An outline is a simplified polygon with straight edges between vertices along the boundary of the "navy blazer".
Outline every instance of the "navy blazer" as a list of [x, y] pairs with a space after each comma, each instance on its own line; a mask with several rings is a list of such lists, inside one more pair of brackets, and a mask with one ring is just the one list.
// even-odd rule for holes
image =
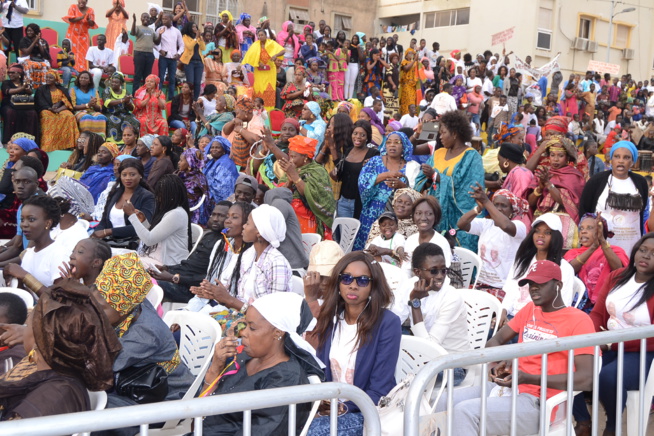
[[[399, 355], [401, 336], [401, 323], [399, 317], [389, 310], [383, 309], [380, 320], [375, 328], [369, 341], [358, 350], [355, 364], [354, 385], [368, 394], [376, 406], [381, 397], [387, 395], [396, 384], [394, 374]], [[324, 345], [317, 350], [317, 355], [326, 366], [325, 370], [325, 381], [333, 382], [329, 357], [331, 346], [334, 326], [331, 325], [327, 332], [329, 336]], [[347, 402], [348, 412], [358, 412], [359, 408], [353, 402]]]
[[[123, 227], [113, 228], [112, 224], [109, 218], [109, 212], [120, 198], [124, 190], [117, 190], [112, 197], [107, 199], [102, 219], [94, 230], [113, 229], [112, 236], [115, 239], [119, 239], [137, 236], [133, 227], [126, 214], [124, 217], [126, 225]], [[134, 207], [145, 215], [147, 219], [151, 224], [155, 209], [155, 198], [153, 193], [139, 185], [135, 190], [130, 200]]]

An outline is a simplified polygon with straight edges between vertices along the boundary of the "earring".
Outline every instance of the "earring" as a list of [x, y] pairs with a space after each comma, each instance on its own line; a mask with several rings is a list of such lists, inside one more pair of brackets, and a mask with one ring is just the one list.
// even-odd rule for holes
[[276, 338], [278, 339], [276, 340], [281, 341], [282, 337], [283, 336], [280, 336]]
[[28, 357], [28, 361], [33, 364], [36, 364], [37, 362], [36, 348], [34, 348], [29, 352]]

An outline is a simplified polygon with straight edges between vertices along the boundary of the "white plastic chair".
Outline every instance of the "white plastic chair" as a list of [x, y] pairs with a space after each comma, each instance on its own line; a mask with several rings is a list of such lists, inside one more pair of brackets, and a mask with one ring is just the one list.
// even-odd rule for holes
[[203, 194], [201, 198], [197, 204], [189, 209], [192, 212], [196, 210], [201, 207], [204, 202], [206, 198], [206, 194]]
[[379, 263], [383, 271], [387, 282], [394, 294], [401, 289], [405, 279], [405, 275], [403, 271], [398, 267], [394, 265], [384, 262]]
[[[87, 390], [89, 396], [90, 402], [91, 410], [104, 410], [106, 406], [107, 402], [107, 396], [106, 392], [102, 391], [93, 391]], [[87, 436], [91, 434], [87, 432], [82, 433], [78, 433], [72, 436]]]
[[[580, 304], [585, 291], [586, 287], [582, 280], [578, 277], [575, 276], [573, 284], [573, 301], [575, 302], [573, 307], [578, 308]], [[576, 297], [576, 302], [575, 300]]]
[[200, 225], [193, 223], [191, 223], [192, 242], [194, 245], [193, 249], [195, 249], [195, 244], [200, 240], [203, 235], [204, 230]]
[[[179, 351], [181, 359], [195, 377], [194, 381], [187, 391], [182, 400], [192, 399], [204, 381], [205, 375], [211, 362], [215, 345], [221, 340], [222, 330], [219, 323], [209, 316], [198, 312], [178, 311], [172, 311], [165, 314], [163, 319], [169, 327], [177, 323], [180, 328], [180, 342]], [[149, 429], [148, 434], [160, 436], [175, 436], [190, 433], [193, 419], [167, 421], [161, 429]]]
[[340, 241], [339, 245], [345, 254], [351, 252], [357, 234], [360, 227], [360, 221], [354, 218], [350, 218], [338, 217], [340, 218], [335, 218], [332, 227], [332, 233], [335, 233], [338, 227], [340, 230]]
[[297, 276], [293, 275], [291, 276], [290, 287], [290, 291], [299, 295], [303, 297], [305, 296], [303, 279]]
[[161, 287], [157, 285], [153, 285], [153, 286], [146, 296], [146, 299], [150, 301], [150, 302], [156, 310], [161, 303], [163, 299], [164, 295], [164, 291]]
[[[311, 424], [317, 412], [321, 401], [318, 400], [313, 403], [309, 416], [301, 433], [300, 432], [300, 436], [306, 436], [309, 430]], [[308, 376], [309, 384], [320, 384], [321, 382], [318, 376], [314, 375]]]
[[473, 284], [473, 289], [476, 284], [478, 275], [481, 268], [482, 262], [481, 258], [475, 253], [463, 247], [455, 247], [454, 252], [461, 260], [461, 267], [463, 278], [463, 288], [465, 289], [469, 288], [472, 280], [473, 270], [476, 268], [475, 282]]
[[308, 258], [313, 247], [313, 246], [321, 242], [321, 236], [317, 234], [313, 233], [303, 233], [302, 238], [303, 248]]
[[485, 347], [489, 333], [494, 314], [497, 320], [493, 332], [493, 336], [497, 331], [502, 311], [502, 306], [500, 301], [492, 295], [483, 291], [469, 289], [461, 292], [461, 294], [467, 307], [468, 336], [470, 345], [472, 349], [480, 349]]
[[651, 402], [654, 395], [654, 362], [653, 360], [648, 372], [644, 387], [644, 400], [642, 404], [639, 404], [639, 390], [627, 391], [627, 401], [626, 405], [627, 415], [627, 435], [634, 435], [638, 434], [638, 430], [639, 408], [642, 408], [644, 415], [644, 425], [643, 429], [646, 435]]
[[395, 369], [395, 377], [397, 384], [409, 374], [416, 374], [428, 363], [434, 359], [448, 354], [446, 350], [441, 346], [432, 341], [418, 337], [406, 335], [402, 335], [401, 339], [399, 357]]
[[0, 293], [10, 293], [15, 295], [21, 298], [25, 303], [28, 310], [34, 307], [34, 299], [32, 295], [27, 291], [18, 288], [10, 287], [0, 287]]

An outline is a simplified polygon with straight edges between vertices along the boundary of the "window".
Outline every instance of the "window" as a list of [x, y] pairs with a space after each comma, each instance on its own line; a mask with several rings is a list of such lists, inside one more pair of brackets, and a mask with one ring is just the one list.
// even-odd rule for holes
[[28, 14], [35, 15], [41, 15], [41, 0], [26, 0], [29, 9]]
[[541, 7], [539, 10], [539, 18], [538, 27], [543, 29], [552, 30], [552, 20], [553, 14], [552, 9], [545, 8]]
[[537, 48], [539, 49], [546, 50], [550, 50], [551, 48], [551, 43], [552, 33], [549, 31], [542, 30], [538, 30], [537, 39]]
[[304, 25], [308, 24], [310, 20], [309, 13], [307, 9], [303, 9], [295, 7], [289, 7], [289, 19], [297, 25], [299, 24]]
[[592, 23], [591, 19], [587, 18], [580, 18], [579, 27], [578, 37], [581, 38], [586, 39], [590, 39], [591, 35], [591, 29]]
[[449, 10], [426, 13], [425, 16], [425, 21], [424, 28], [444, 27], [469, 24], [470, 12], [470, 8], [463, 8], [459, 9]]
[[627, 48], [627, 46], [631, 29], [629, 26], [617, 24], [615, 28], [615, 39], [614, 37], [613, 45], [619, 48]]
[[347, 38], [349, 36], [349, 32], [352, 28], [352, 19], [350, 16], [335, 14], [334, 17], [334, 34], [341, 30], [345, 32]]
[[[190, 12], [193, 19], [196, 23], [200, 23], [211, 22], [215, 24], [219, 22], [220, 18], [219, 14], [224, 10], [230, 11], [235, 21], [239, 19], [237, 3], [237, 0], [186, 0], [186, 4]], [[174, 6], [179, 0], [163, 0], [163, 9], [166, 11], [173, 11]]]

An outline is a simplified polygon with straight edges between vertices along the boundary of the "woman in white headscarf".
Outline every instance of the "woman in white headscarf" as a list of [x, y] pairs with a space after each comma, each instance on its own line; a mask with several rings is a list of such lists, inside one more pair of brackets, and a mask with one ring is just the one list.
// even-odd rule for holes
[[[206, 374], [204, 389], [200, 397], [308, 384], [308, 375], [317, 375], [322, 381], [324, 364], [316, 357], [315, 350], [300, 336], [315, 323], [308, 305], [302, 297], [293, 293], [275, 293], [258, 298], [246, 311], [246, 328], [238, 332], [243, 346], [238, 346], [238, 340], [231, 330], [216, 346], [212, 362]], [[286, 434], [288, 426], [288, 407], [282, 406], [252, 411], [252, 434]], [[240, 434], [242, 430], [242, 412], [207, 417], [202, 424], [205, 434], [220, 435]], [[310, 404], [297, 404], [296, 433], [301, 431], [310, 411]]]
[[253, 244], [243, 253], [240, 265], [240, 275], [237, 288], [237, 295], [220, 302], [228, 308], [238, 310], [244, 313], [252, 302], [265, 295], [277, 292], [286, 292], [290, 290], [290, 283], [292, 272], [290, 264], [278, 249], [281, 242], [285, 239], [286, 229], [286, 224], [282, 213], [274, 207], [264, 204], [251, 212], [243, 228], [243, 242]]

